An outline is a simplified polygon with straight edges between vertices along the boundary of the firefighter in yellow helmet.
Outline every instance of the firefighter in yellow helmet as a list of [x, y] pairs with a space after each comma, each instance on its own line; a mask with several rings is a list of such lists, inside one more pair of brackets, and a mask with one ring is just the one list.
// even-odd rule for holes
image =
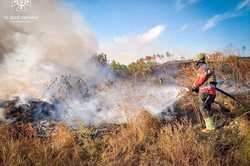
[[206, 62], [206, 55], [202, 53], [196, 56], [196, 64], [197, 76], [193, 84], [192, 89], [193, 92], [199, 93], [199, 107], [201, 111], [206, 127], [203, 131], [206, 132], [210, 131], [215, 129], [215, 127], [213, 119], [213, 113], [211, 109], [211, 106], [215, 99], [216, 95], [216, 77], [214, 71], [210, 68]]

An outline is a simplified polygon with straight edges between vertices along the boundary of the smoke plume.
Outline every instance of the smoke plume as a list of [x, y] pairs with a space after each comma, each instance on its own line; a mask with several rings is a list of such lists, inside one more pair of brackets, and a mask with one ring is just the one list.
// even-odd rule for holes
[[[46, 0], [40, 1], [32, 1], [32, 7], [22, 12], [17, 12], [13, 7], [12, 9], [9, 1], [0, 1], [0, 62], [1, 60], [0, 73], [1, 81], [5, 85], [0, 87], [1, 97], [3, 97], [24, 91], [37, 95], [43, 83], [50, 80], [52, 76], [62, 74], [68, 71], [73, 71], [80, 74], [92, 71], [86, 71], [85, 64], [91, 57], [96, 52], [97, 44], [94, 34], [89, 29], [82, 19], [77, 13], [54, 0]], [[31, 17], [36, 18], [27, 23], [26, 20], [11, 20], [11, 16], [22, 16], [27, 18]]]
[[[19, 103], [29, 105], [30, 95], [41, 100], [47, 101], [56, 106], [60, 114], [61, 119], [71, 124], [78, 119], [88, 124], [111, 123], [115, 123], [126, 122], [129, 117], [136, 115], [137, 111], [144, 109], [156, 115], [171, 107], [177, 99], [178, 87], [158, 87], [146, 84], [142, 85], [134, 84], [130, 82], [117, 82], [110, 86], [101, 84], [106, 81], [108, 76], [113, 77], [107, 68], [100, 68], [90, 60], [97, 50], [97, 42], [94, 35], [90, 30], [78, 13], [58, 2], [54, 0], [33, 0], [32, 7], [22, 12], [18, 12], [6, 1], [0, 1], [0, 73], [1, 83], [0, 90], [1, 92], [0, 99], [4, 99], [14, 95], [18, 95], [20, 99]], [[24, 16], [25, 20], [16, 19], [12, 20], [11, 16]], [[42, 110], [38, 104], [35, 108]], [[94, 82], [98, 82], [98, 86], [95, 86]]]

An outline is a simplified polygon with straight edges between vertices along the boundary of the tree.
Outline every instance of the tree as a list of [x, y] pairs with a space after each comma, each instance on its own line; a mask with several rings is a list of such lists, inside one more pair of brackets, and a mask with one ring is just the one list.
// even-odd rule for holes
[[124, 77], [128, 75], [129, 74], [128, 67], [125, 65], [119, 64], [121, 63], [114, 61], [116, 60], [113, 60], [110, 65], [110, 67], [114, 73], [120, 76], [123, 76]]
[[131, 75], [134, 76], [135, 79], [140, 78], [146, 78], [146, 76], [151, 74], [155, 65], [156, 65], [156, 62], [152, 61], [146, 61], [146, 62], [142, 59], [138, 60], [136, 62], [132, 63], [128, 66], [128, 70]]

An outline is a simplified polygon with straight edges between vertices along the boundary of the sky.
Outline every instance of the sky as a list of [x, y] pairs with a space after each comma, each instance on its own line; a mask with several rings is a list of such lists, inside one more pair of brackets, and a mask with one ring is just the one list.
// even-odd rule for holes
[[[167, 51], [176, 55], [175, 57], [183, 57], [187, 59], [192, 57], [201, 52], [207, 52], [231, 50], [237, 50], [242, 56], [246, 56], [250, 55], [250, 0], [64, 0], [65, 3], [76, 10], [80, 13], [96, 36], [99, 46], [98, 52], [103, 52], [107, 53], [109, 58], [127, 64], [140, 58], [146, 56], [165, 53]], [[242, 50], [245, 45], [245, 51]]]

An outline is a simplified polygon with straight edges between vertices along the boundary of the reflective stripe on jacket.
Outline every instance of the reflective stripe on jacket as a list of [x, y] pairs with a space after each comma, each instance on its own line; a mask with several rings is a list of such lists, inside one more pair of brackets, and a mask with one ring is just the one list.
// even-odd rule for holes
[[213, 95], [216, 95], [216, 88], [213, 84], [213, 87], [212, 85], [208, 85], [208, 86], [203, 87], [200, 89], [200, 93], [205, 93]]

